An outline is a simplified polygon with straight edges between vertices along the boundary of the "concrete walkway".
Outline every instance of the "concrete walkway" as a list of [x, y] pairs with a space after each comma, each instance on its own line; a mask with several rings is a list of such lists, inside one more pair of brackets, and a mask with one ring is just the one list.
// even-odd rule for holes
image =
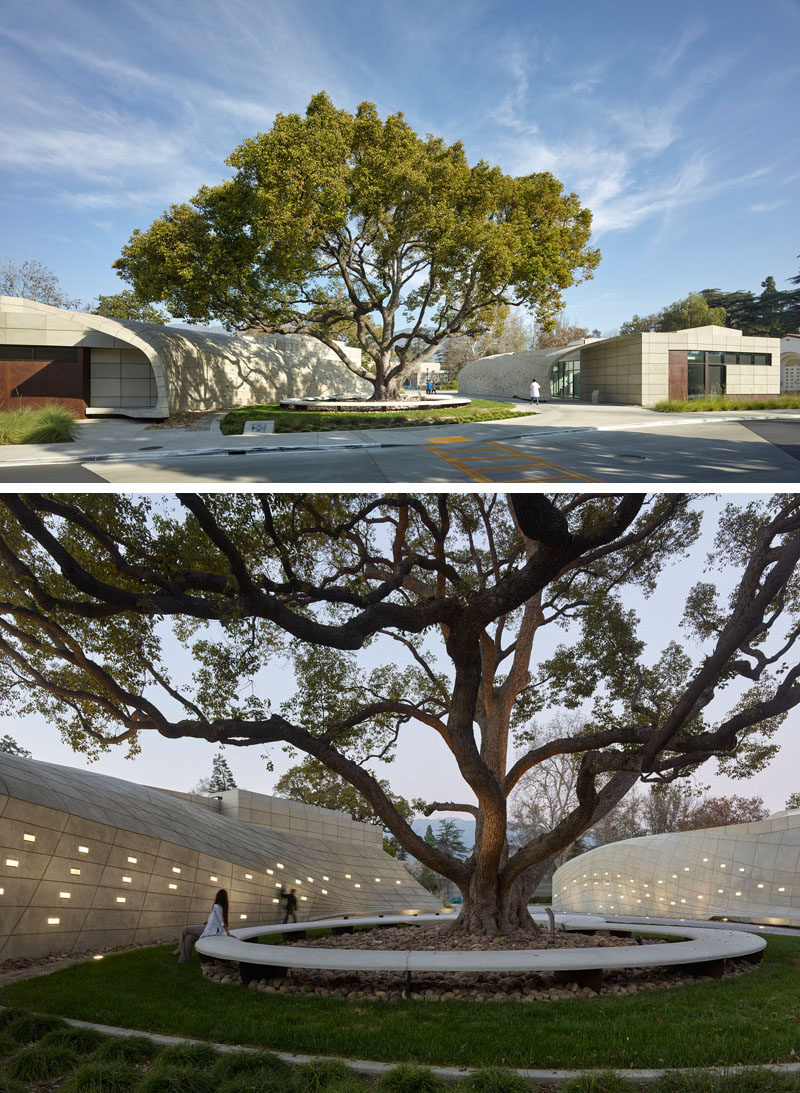
[[[167, 429], [124, 417], [90, 418], [77, 422], [76, 439], [70, 443], [0, 446], [0, 465], [5, 467], [55, 463], [82, 464], [103, 461], [157, 460], [162, 457], [210, 455], [237, 452], [329, 451], [356, 448], [414, 447], [454, 435], [469, 441], [509, 440], [562, 434], [574, 431], [591, 432], [671, 428], [712, 423], [789, 421], [800, 424], [800, 410], [749, 411], [709, 414], [663, 414], [637, 406], [615, 406], [552, 402], [539, 405], [538, 412], [522, 418], [471, 424], [298, 433], [223, 436], [218, 425], [225, 413], [210, 413], [189, 427]], [[516, 410], [531, 411], [530, 403], [500, 398]]]

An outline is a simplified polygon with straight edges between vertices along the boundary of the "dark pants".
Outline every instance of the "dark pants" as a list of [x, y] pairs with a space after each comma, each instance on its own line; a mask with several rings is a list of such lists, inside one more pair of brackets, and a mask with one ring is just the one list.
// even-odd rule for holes
[[287, 924], [290, 920], [295, 923], [297, 922], [296, 911], [291, 909], [291, 911], [287, 908], [284, 914], [283, 920], [283, 924]]
[[205, 929], [205, 924], [200, 925], [188, 925], [183, 929], [181, 939], [179, 950], [179, 963], [186, 963], [191, 957], [194, 945]]

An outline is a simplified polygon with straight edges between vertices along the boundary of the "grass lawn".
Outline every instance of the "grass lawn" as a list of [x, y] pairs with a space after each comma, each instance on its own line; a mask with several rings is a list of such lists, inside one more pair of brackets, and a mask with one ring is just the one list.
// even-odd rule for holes
[[12, 410], [0, 411], [0, 444], [37, 444], [73, 441], [74, 416], [67, 410], [59, 405], [49, 405], [36, 409], [24, 406]]
[[267, 994], [203, 980], [197, 960], [180, 967], [166, 946], [117, 955], [2, 987], [0, 1004], [131, 1028], [283, 1051], [433, 1064], [498, 1065], [521, 1067], [698, 1067], [795, 1061], [800, 1053], [800, 940], [770, 936], [762, 966], [747, 975], [632, 995], [536, 1003], [386, 1002]]
[[774, 399], [754, 400], [738, 399], [734, 397], [700, 398], [682, 401], [672, 400], [664, 400], [654, 405], [653, 409], [660, 412], [669, 413], [730, 411], [775, 409], [800, 409], [800, 395], [784, 395]]
[[529, 411], [514, 411], [510, 404], [483, 399], [473, 399], [469, 405], [462, 407], [400, 411], [350, 412], [323, 412], [282, 410], [278, 404], [257, 405], [230, 411], [219, 425], [224, 435], [240, 435], [247, 420], [274, 419], [276, 433], [365, 429], [471, 423], [529, 416]]

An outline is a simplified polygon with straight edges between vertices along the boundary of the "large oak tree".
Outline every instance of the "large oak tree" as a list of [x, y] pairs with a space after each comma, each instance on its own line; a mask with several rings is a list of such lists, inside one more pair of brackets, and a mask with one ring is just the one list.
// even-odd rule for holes
[[[513, 178], [481, 161], [470, 167], [461, 142], [450, 145], [430, 135], [422, 140], [398, 113], [381, 120], [373, 103], [362, 103], [354, 115], [336, 108], [322, 91], [313, 97], [304, 116], [278, 114], [271, 130], [244, 141], [227, 159], [235, 175], [217, 186], [203, 187], [190, 202], [173, 206], [145, 231], [136, 231], [114, 266], [143, 299], [164, 301], [174, 317], [200, 322], [219, 321], [229, 330], [310, 334], [334, 351], [348, 370], [373, 383], [375, 400], [397, 397], [404, 376], [454, 334], [475, 338], [489, 330], [504, 307], [521, 305], [536, 312], [545, 326], [561, 307], [561, 291], [591, 274], [601, 255], [588, 245], [592, 214], [548, 172]], [[341, 338], [362, 350], [363, 363], [355, 364], [342, 349]]]
[[[0, 498], [0, 698], [17, 713], [37, 712], [56, 724], [73, 747], [87, 751], [126, 742], [135, 748], [149, 732], [246, 748], [284, 741], [356, 787], [398, 842], [427, 866], [459, 886], [465, 898], [457, 928], [482, 933], [528, 928], [527, 893], [545, 863], [611, 810], [639, 779], [669, 782], [718, 755], [729, 768], [756, 769], [775, 751], [769, 736], [800, 700], [798, 560], [800, 556], [800, 497], [785, 497], [721, 507], [715, 551], [736, 581], [721, 599], [712, 582], [699, 581], [686, 598], [684, 622], [693, 641], [685, 648], [673, 640], [658, 657], [647, 653], [625, 590], [648, 592], [680, 563], [698, 531], [700, 500], [680, 495], [513, 495], [513, 503], [492, 495], [178, 495], [161, 499], [97, 494], [74, 496], [30, 494]], [[467, 786], [466, 801], [429, 802], [427, 812], [465, 810], [476, 818], [475, 850], [465, 861], [425, 842], [401, 815], [372, 769], [377, 759], [391, 759], [411, 723], [426, 726], [451, 753]], [[525, 772], [558, 753], [579, 757], [574, 803], [550, 830], [535, 830], [522, 846], [509, 850], [506, 803]], [[278, 711], [269, 706], [269, 675], [281, 654], [293, 658], [298, 690]], [[579, 726], [539, 744], [530, 725], [544, 710], [580, 710]], [[192, 651], [193, 675], [181, 679], [172, 644], [176, 639]], [[543, 655], [538, 638], [550, 630], [563, 639]], [[358, 654], [368, 647], [372, 668]]]

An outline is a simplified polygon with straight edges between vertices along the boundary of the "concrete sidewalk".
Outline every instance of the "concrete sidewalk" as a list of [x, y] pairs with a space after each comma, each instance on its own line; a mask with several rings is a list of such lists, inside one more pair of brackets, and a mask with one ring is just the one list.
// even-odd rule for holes
[[[71, 443], [0, 446], [0, 465], [5, 467], [44, 464], [81, 464], [102, 461], [151, 461], [166, 457], [222, 454], [233, 452], [331, 451], [352, 448], [380, 448], [423, 445], [454, 437], [468, 441], [529, 439], [538, 433], [549, 436], [572, 431], [610, 431], [661, 428], [742, 421], [791, 421], [800, 425], [800, 410], [742, 411], [719, 413], [663, 414], [637, 406], [619, 406], [551, 402], [542, 404], [527, 417], [481, 423], [359, 430], [223, 436], [218, 426], [225, 413], [210, 413], [191, 426], [180, 428], [161, 428], [142, 421], [120, 417], [90, 418], [77, 422], [76, 439]], [[529, 402], [500, 398], [516, 410], [531, 411]]]

